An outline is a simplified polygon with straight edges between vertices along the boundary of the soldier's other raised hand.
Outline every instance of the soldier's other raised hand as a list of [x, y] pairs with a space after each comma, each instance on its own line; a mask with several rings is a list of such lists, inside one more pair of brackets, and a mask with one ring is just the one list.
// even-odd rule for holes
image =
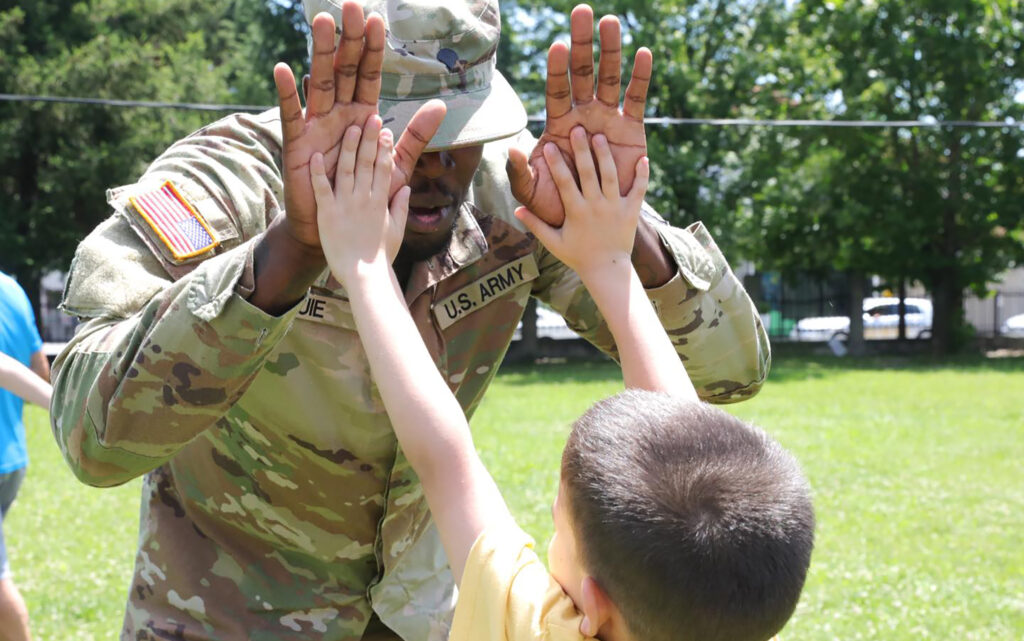
[[549, 251], [579, 274], [585, 283], [592, 282], [608, 270], [625, 267], [628, 273], [640, 213], [649, 177], [647, 157], [641, 157], [635, 165], [635, 179], [627, 193], [621, 194], [617, 176], [618, 172], [605, 134], [596, 134], [590, 139], [582, 127], [577, 126], [569, 134], [579, 185], [574, 178], [556, 145], [548, 142], [542, 150], [565, 212], [563, 224], [559, 227], [551, 226], [525, 207], [517, 208], [516, 215], [544, 245]]
[[571, 47], [556, 42], [549, 48], [546, 93], [546, 127], [529, 158], [519, 149], [510, 150], [508, 172], [513, 195], [532, 212], [551, 225], [561, 225], [565, 214], [552, 173], [544, 157], [545, 145], [553, 142], [574, 177], [577, 171], [569, 136], [574, 127], [582, 126], [590, 136], [601, 133], [606, 137], [617, 171], [618, 183], [624, 195], [632, 187], [638, 161], [647, 154], [643, 119], [652, 66], [652, 54], [646, 47], [638, 50], [621, 109], [619, 104], [621, 47], [620, 23], [616, 16], [606, 16], [600, 20], [599, 29], [601, 51], [595, 88], [593, 53], [593, 11], [588, 5], [577, 5], [571, 15]]

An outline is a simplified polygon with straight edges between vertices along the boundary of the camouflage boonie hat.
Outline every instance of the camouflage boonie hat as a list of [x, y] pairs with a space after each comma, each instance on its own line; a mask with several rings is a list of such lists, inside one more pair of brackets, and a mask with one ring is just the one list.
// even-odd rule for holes
[[[379, 109], [385, 125], [399, 136], [417, 109], [429, 99], [439, 98], [447, 104], [447, 114], [438, 131], [428, 145], [427, 151], [480, 144], [514, 135], [526, 127], [526, 112], [518, 96], [496, 68], [496, 54], [500, 31], [500, 15], [497, 0], [360, 0], [364, 13], [377, 12], [383, 17], [387, 31]], [[316, 13], [327, 12], [333, 16], [340, 32], [342, 0], [303, 0], [307, 20], [311, 22]]]

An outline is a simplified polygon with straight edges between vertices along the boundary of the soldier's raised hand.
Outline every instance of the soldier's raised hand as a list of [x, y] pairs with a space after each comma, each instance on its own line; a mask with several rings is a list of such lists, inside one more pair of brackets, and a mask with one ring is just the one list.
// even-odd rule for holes
[[579, 274], [585, 283], [599, 277], [604, 269], [630, 265], [635, 235], [649, 176], [648, 158], [642, 157], [635, 165], [635, 178], [625, 194], [621, 194], [618, 173], [607, 139], [603, 133], [589, 137], [579, 125], [571, 131], [569, 138], [579, 183], [574, 178], [556, 145], [547, 142], [542, 150], [565, 212], [563, 223], [560, 227], [549, 225], [525, 207], [517, 208], [516, 215], [544, 245], [549, 251]]
[[590, 136], [601, 133], [605, 136], [617, 170], [618, 183], [624, 195], [632, 186], [638, 161], [647, 154], [643, 118], [652, 66], [651, 52], [643, 47], [636, 53], [633, 69], [621, 109], [619, 104], [621, 47], [620, 23], [616, 16], [604, 16], [599, 25], [601, 51], [595, 91], [593, 52], [593, 12], [588, 5], [578, 5], [571, 14], [571, 48], [562, 43], [555, 43], [549, 49], [546, 94], [546, 127], [529, 158], [519, 149], [510, 149], [508, 172], [513, 195], [534, 214], [551, 225], [561, 225], [565, 214], [552, 173], [544, 157], [545, 145], [554, 143], [573, 176], [578, 175], [569, 136], [574, 127], [582, 126]]
[[[334, 177], [343, 135], [350, 126], [363, 127], [370, 115], [377, 114], [385, 43], [384, 19], [374, 13], [365, 19], [360, 4], [345, 1], [342, 6], [342, 36], [338, 46], [334, 46], [335, 20], [327, 13], [318, 14], [311, 23], [313, 51], [305, 111], [301, 106], [293, 74], [287, 65], [280, 63], [274, 69], [282, 122], [283, 143], [282, 162], [288, 230], [293, 239], [311, 248], [320, 249], [315, 200], [311, 182], [310, 163], [314, 154], [322, 154], [327, 176]], [[406, 184], [423, 149], [435, 133], [446, 111], [441, 101], [430, 101], [419, 109], [394, 147], [395, 158], [391, 184], [391, 196]]]

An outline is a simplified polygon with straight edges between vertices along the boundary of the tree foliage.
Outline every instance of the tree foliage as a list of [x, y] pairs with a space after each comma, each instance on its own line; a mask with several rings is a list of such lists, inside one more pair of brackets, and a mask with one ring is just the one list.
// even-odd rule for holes
[[[623, 24], [624, 78], [630, 72], [633, 55], [640, 45], [650, 48], [654, 56], [653, 76], [648, 99], [648, 115], [679, 118], [714, 117], [784, 116], [789, 108], [786, 98], [759, 91], [758, 78], [783, 66], [801, 67], [791, 62], [797, 54], [781, 45], [785, 0], [769, 0], [753, 3], [726, 0], [660, 1], [616, 0], [595, 6], [596, 14], [618, 14]], [[652, 183], [648, 198], [662, 214], [677, 225], [702, 220], [728, 248], [736, 240], [734, 215], [737, 199], [750, 185], [741, 179], [744, 153], [754, 144], [750, 129], [655, 125], [648, 128], [648, 141], [652, 164]], [[526, 88], [529, 105], [539, 111], [543, 105], [544, 51], [554, 37], [568, 38], [567, 15], [575, 3], [522, 0], [502, 3], [511, 32], [513, 56], [532, 56], [507, 69], [517, 88]]]
[[[795, 172], [784, 171], [770, 188], [757, 191], [744, 212], [751, 223], [746, 235], [753, 251], [759, 236], [773, 250], [760, 256], [764, 263], [786, 267], [801, 262], [788, 247], [806, 246], [807, 267], [830, 268], [877, 274], [895, 283], [918, 280], [931, 292], [935, 303], [934, 344], [938, 352], [954, 348], [962, 334], [962, 302], [965, 289], [982, 292], [989, 281], [1024, 258], [1024, 243], [1011, 232], [1024, 228], [1024, 174], [1021, 170], [1024, 130], [1011, 124], [1005, 128], [937, 127], [827, 130], [816, 135], [790, 136], [796, 142], [791, 155], [800, 160]], [[779, 89], [821, 106], [834, 118], [873, 120], [996, 121], [1021, 122], [1024, 106], [1016, 95], [1024, 89], [1024, 72], [1021, 68], [1024, 15], [1017, 0], [990, 2], [964, 0], [905, 3], [885, 0], [876, 3], [807, 1], [795, 6], [793, 21], [817, 52], [818, 84], [784, 86]], [[811, 187], [807, 178], [820, 177]]]
[[[618, 0], [600, 4], [599, 11], [619, 14], [629, 50], [644, 43], [656, 56], [648, 115], [693, 118], [924, 120], [1007, 120], [1007, 128], [807, 128], [652, 126], [648, 131], [653, 177], [649, 198], [673, 222], [705, 221], [728, 256], [751, 258], [763, 269], [824, 276], [836, 270], [925, 283], [936, 301], [935, 346], [941, 352], [954, 346], [961, 326], [963, 290], [979, 289], [1007, 268], [1024, 260], [1024, 186], [1022, 121], [1024, 16], [1020, 0], [807, 1], [698, 0], [694, 2]], [[516, 39], [530, 41], [523, 51], [539, 51], [538, 42], [549, 42], [552, 25], [563, 35], [568, 28], [549, 19], [570, 10], [570, 4], [519, 0], [505, 10]], [[508, 73], [535, 72], [538, 66], [520, 60]]]
[[[616, 13], [623, 21], [625, 74], [639, 44], [651, 48], [655, 61], [648, 115], [669, 117], [906, 120], [1008, 120], [1007, 128], [843, 129], [692, 126], [650, 126], [648, 134], [653, 176], [648, 199], [674, 224], [703, 220], [728, 256], [750, 258], [763, 269], [823, 276], [839, 271], [924, 283], [934, 296], [936, 344], [941, 351], [956, 343], [964, 289], [980, 290], [1007, 267], [1024, 262], [1024, 130], [1018, 124], [1024, 117], [1024, 11], [1020, 0], [800, 0], [609, 0], [594, 7], [597, 14]], [[57, 0], [47, 3], [0, 2], [0, 92], [163, 101], [273, 104], [271, 69], [278, 59], [300, 66], [307, 56], [300, 0]], [[216, 117], [208, 112], [0, 102], [0, 265], [30, 285], [44, 268], [66, 265], [79, 239], [107, 215], [104, 190], [134, 180], [148, 161], [176, 139]], [[542, 113], [546, 49], [555, 38], [567, 38], [570, 1], [506, 0], [501, 5], [505, 26], [498, 62], [533, 113]]]
[[[151, 101], [272, 105], [275, 96], [270, 69], [278, 58], [300, 63], [306, 56], [299, 3], [259, 3], [236, 0], [66, 0], [42, 3], [0, 2], [0, 92], [25, 95], [70, 96]], [[107, 188], [134, 181], [149, 161], [176, 139], [218, 117], [216, 113], [178, 110], [32, 102], [0, 102], [0, 266], [17, 274], [31, 293], [43, 270], [66, 266], [79, 240], [110, 212], [104, 195]]]

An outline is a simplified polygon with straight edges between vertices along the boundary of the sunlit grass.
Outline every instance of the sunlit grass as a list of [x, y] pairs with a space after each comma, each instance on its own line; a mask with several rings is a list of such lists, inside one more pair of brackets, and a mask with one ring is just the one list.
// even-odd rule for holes
[[[852, 361], [790, 359], [777, 362], [769, 383], [755, 399], [726, 408], [768, 430], [799, 457], [813, 486], [818, 523], [816, 546], [808, 583], [796, 615], [782, 635], [783, 641], [964, 639], [1024, 640], [1024, 415], [1024, 360], [966, 360], [934, 365], [927, 362], [884, 359]], [[572, 420], [594, 400], [621, 389], [618, 369], [612, 366], [558, 366], [527, 370], [508, 370], [498, 378], [474, 421], [478, 444], [522, 526], [538, 539], [541, 553], [552, 529], [548, 506], [555, 492], [560, 449]]]
[[[796, 615], [783, 634], [783, 641], [952, 639], [1013, 641], [1024, 638], [1024, 387], [1024, 359], [966, 360], [936, 364], [920, 361], [885, 360], [783, 359], [776, 363], [769, 383], [756, 398], [728, 409], [763, 426], [799, 457], [813, 485], [818, 519], [817, 543], [808, 584]], [[136, 541], [139, 483], [102, 491], [82, 486], [71, 476], [54, 443], [44, 414], [33, 408], [27, 413], [32, 464], [20, 496], [4, 525], [14, 576], [29, 603], [36, 639], [109, 640], [118, 636]], [[591, 403], [622, 388], [613, 364], [573, 364], [504, 369], [472, 422], [479, 447], [522, 526], [538, 540], [541, 552], [551, 531], [549, 507], [556, 488], [561, 449], [571, 421]]]
[[38, 408], [26, 406], [26, 422], [30, 462], [26, 479], [3, 527], [14, 579], [29, 606], [33, 638], [43, 641], [64, 639], [105, 641], [118, 638], [129, 584], [137, 539], [140, 490], [140, 480], [112, 489], [91, 488], [78, 482], [64, 462], [52, 435], [46, 414]]

